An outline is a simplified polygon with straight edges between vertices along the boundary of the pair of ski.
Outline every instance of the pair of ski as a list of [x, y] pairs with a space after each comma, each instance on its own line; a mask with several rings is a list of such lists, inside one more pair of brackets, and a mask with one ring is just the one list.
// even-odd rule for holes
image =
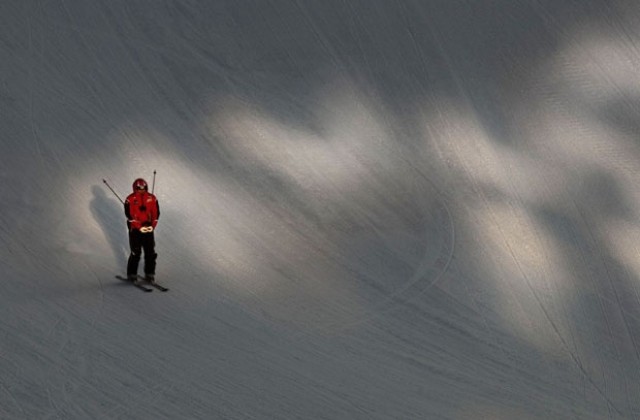
[[[126, 277], [118, 275], [115, 277], [123, 281], [130, 283], [137, 288], [146, 292], [152, 292], [154, 288], [163, 292], [169, 291], [169, 289], [161, 285], [154, 281], [150, 282], [142, 276], [138, 275], [138, 282], [133, 282]], [[143, 282], [153, 287], [147, 287]]]

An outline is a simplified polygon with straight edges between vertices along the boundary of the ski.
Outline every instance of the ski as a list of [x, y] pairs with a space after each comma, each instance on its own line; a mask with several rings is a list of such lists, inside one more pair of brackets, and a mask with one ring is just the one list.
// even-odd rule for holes
[[146, 292], [151, 292], [154, 290], [141, 284], [130, 281], [128, 278], [118, 275], [115, 276], [115, 277], [120, 280], [124, 281], [131, 284], [137, 288]]
[[165, 292], [169, 291], [169, 289], [161, 285], [156, 283], [157, 282], [150, 282], [149, 284], [153, 287], [163, 292]]
[[155, 281], [150, 281], [144, 277], [142, 276], [138, 276], [138, 277], [140, 280], [145, 282], [151, 286], [163, 292], [165, 292], [169, 291], [169, 289], [159, 284]]
[[151, 292], [154, 290], [152, 289], [140, 284], [133, 283], [134, 287], [138, 288], [144, 291], [145, 292]]

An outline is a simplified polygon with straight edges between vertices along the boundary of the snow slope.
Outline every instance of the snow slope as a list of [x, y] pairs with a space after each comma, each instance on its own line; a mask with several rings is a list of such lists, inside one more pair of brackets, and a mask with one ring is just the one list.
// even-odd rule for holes
[[[152, 1], [8, 0], [0, 8], [0, 419], [640, 419], [639, 187], [640, 7], [631, 0], [535, 1], [388, 0]], [[123, 197], [136, 176], [150, 179], [155, 168], [162, 215], [157, 231], [158, 277], [171, 291], [145, 294], [114, 278], [124, 272], [128, 249], [122, 206], [101, 181], [105, 177]]]

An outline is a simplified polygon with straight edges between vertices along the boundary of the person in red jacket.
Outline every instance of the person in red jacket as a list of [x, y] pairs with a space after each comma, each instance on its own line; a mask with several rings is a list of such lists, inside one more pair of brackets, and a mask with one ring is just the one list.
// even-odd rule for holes
[[144, 271], [146, 280], [153, 282], [155, 277], [156, 259], [154, 231], [157, 225], [160, 214], [158, 199], [152, 193], [148, 192], [148, 184], [143, 178], [137, 178], [133, 184], [133, 192], [126, 199], [124, 203], [124, 209], [127, 220], [127, 226], [129, 230], [129, 241], [131, 252], [128, 260], [127, 269], [127, 277], [132, 281], [137, 282], [137, 273], [142, 251], [144, 250], [145, 259], [144, 264]]

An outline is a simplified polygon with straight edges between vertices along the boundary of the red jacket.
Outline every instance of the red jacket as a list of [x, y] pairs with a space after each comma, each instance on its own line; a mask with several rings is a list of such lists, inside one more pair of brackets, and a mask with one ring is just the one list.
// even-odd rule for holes
[[127, 225], [130, 230], [138, 230], [142, 227], [152, 226], [154, 228], [156, 227], [160, 213], [158, 200], [154, 195], [146, 191], [138, 191], [129, 195], [126, 199], [124, 204], [125, 214], [127, 218]]

